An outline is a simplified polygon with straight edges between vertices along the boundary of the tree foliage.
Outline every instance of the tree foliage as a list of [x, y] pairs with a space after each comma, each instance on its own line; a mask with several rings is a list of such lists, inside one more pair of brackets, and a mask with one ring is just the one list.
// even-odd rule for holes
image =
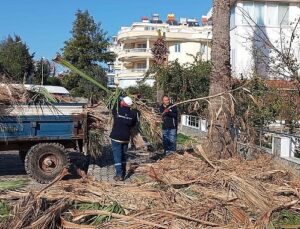
[[[152, 66], [146, 74], [146, 78], [151, 76], [156, 79], [156, 88], [158, 84], [160, 89], [166, 94], [170, 96], [174, 102], [180, 101], [207, 96], [209, 91], [209, 78], [211, 70], [211, 62], [203, 61], [200, 55], [197, 56], [194, 56], [194, 63], [180, 64], [177, 60], [170, 62], [166, 65], [156, 65]], [[197, 102], [195, 103], [181, 106], [181, 111], [189, 113], [201, 113], [201, 115], [206, 115], [206, 110], [207, 104], [204, 102]], [[161, 97], [157, 99], [161, 102]]]
[[22, 41], [20, 36], [15, 35], [14, 37], [9, 36], [4, 40], [0, 44], [0, 73], [10, 77], [13, 82], [20, 83], [26, 82], [31, 75], [34, 71], [34, 67], [33, 60], [34, 54], [30, 54], [28, 46]]
[[[246, 89], [236, 91], [233, 95], [235, 99], [235, 125], [246, 137], [248, 141], [252, 141], [255, 136], [256, 130], [261, 130], [267, 128], [269, 124], [273, 123], [280, 115], [281, 110], [282, 106], [282, 101], [278, 90], [267, 86], [264, 80], [263, 80], [258, 76], [254, 76], [248, 83]], [[239, 87], [247, 82], [248, 81], [239, 80], [237, 78], [233, 84], [233, 88]]]
[[51, 65], [49, 61], [44, 59], [39, 60], [41, 61], [36, 62], [36, 69], [34, 75], [32, 79], [32, 83], [35, 84], [43, 84], [47, 85], [48, 83], [48, 78], [50, 77], [52, 70]]
[[[174, 101], [180, 101], [207, 96], [209, 91], [209, 77], [211, 70], [211, 62], [202, 61], [200, 57], [195, 57], [193, 63], [189, 64], [180, 64], [177, 60], [171, 63], [160, 71], [157, 80], [161, 86], [164, 91], [164, 93], [169, 95]], [[199, 112], [203, 115], [206, 114], [205, 109], [207, 106], [207, 104], [203, 102], [198, 102], [195, 104], [191, 104], [188, 106], [183, 106], [182, 110], [186, 112]]]
[[[63, 57], [75, 66], [93, 77], [104, 85], [106, 81], [105, 72], [101, 66], [101, 64], [113, 61], [115, 57], [114, 53], [108, 52], [109, 40], [106, 33], [103, 30], [100, 23], [96, 23], [93, 18], [87, 11], [82, 11], [78, 10], [76, 14], [76, 18], [73, 24], [72, 34], [72, 38], [65, 42], [65, 45], [63, 49]], [[70, 73], [63, 81], [64, 86], [77, 96], [82, 96], [97, 99], [102, 95], [102, 91], [90, 83], [83, 80], [76, 74]], [[69, 79], [72, 82], [68, 82]]]
[[126, 88], [126, 92], [131, 95], [135, 95], [141, 99], [148, 103], [155, 103], [156, 101], [156, 89], [154, 86], [152, 87], [146, 84], [138, 84], [137, 86], [133, 86]]
[[58, 77], [52, 76], [51, 78], [50, 76], [47, 80], [47, 85], [58, 86], [62, 86], [63, 85], [62, 82]]

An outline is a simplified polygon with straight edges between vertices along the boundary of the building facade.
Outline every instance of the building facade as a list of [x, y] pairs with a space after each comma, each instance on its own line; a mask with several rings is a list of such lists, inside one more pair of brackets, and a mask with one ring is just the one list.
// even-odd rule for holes
[[[231, 28], [230, 32], [231, 44], [231, 60], [232, 72], [234, 76], [248, 78], [256, 74], [268, 79], [289, 78], [291, 74], [287, 68], [281, 64], [283, 56], [281, 54], [288, 54], [300, 65], [300, 24], [297, 25], [300, 15], [300, 4], [299, 0], [267, 0], [247, 1], [237, 0], [231, 10]], [[294, 35], [294, 41], [290, 41]]]
[[[155, 13], [150, 21], [147, 17], [143, 17], [141, 22], [135, 22], [129, 27], [122, 27], [118, 34], [114, 39], [111, 51], [115, 52], [117, 56], [114, 66], [114, 79], [119, 81], [120, 87], [125, 88], [131, 86], [135, 86], [137, 82], [143, 79], [146, 72], [150, 67], [154, 61], [151, 51], [154, 43], [157, 39], [159, 30], [163, 33], [165, 33], [167, 45], [169, 49], [168, 62], [178, 60], [181, 64], [194, 62], [193, 56], [201, 54], [203, 60], [210, 60], [211, 26], [200, 26], [198, 22], [194, 19], [188, 19], [182, 18], [177, 22], [174, 15], [168, 15], [167, 21], [164, 22], [158, 18], [160, 17]], [[156, 80], [149, 78], [145, 82], [149, 85], [153, 85]]]

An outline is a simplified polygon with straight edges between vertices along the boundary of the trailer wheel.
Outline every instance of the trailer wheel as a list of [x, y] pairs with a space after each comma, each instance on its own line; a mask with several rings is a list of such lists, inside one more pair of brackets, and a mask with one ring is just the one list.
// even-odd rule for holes
[[64, 167], [68, 166], [69, 162], [69, 158], [67, 153], [65, 149], [62, 145], [55, 143], [42, 143], [34, 146], [30, 149], [25, 158], [25, 169], [29, 176], [30, 176], [38, 182], [41, 183], [48, 183], [58, 176]]

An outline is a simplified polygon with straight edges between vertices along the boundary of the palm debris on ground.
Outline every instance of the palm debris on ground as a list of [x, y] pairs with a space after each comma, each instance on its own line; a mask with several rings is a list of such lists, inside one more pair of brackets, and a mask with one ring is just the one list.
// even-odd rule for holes
[[155, 163], [140, 165], [136, 170], [135, 177], [131, 183], [112, 183], [95, 181], [91, 178], [59, 181], [46, 189], [36, 193], [8, 192], [2, 195], [0, 199], [11, 200], [19, 199], [12, 210], [10, 220], [2, 228], [66, 228], [128, 228], [133, 229], [168, 228], [172, 229], [189, 228], [267, 228], [273, 228], [272, 221], [273, 216], [280, 211], [288, 210], [300, 215], [300, 179], [288, 168], [281, 166], [268, 155], [258, 154], [255, 159], [248, 161], [238, 158], [234, 158], [219, 160], [209, 160], [200, 146], [194, 152], [181, 154], [174, 153]]

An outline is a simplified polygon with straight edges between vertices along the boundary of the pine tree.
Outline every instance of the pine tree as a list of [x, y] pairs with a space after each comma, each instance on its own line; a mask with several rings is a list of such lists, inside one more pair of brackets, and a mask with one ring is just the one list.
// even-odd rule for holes
[[34, 54], [30, 54], [28, 46], [22, 42], [21, 37], [16, 35], [14, 38], [9, 36], [4, 40], [0, 43], [0, 73], [10, 77], [13, 82], [18, 83], [25, 83], [33, 72], [34, 68], [33, 60]]
[[[87, 11], [82, 11], [78, 10], [76, 14], [76, 19], [73, 24], [72, 34], [72, 38], [65, 42], [65, 46], [63, 49], [63, 55], [65, 59], [81, 70], [92, 76], [103, 84], [106, 82], [105, 72], [100, 64], [114, 61], [115, 55], [108, 51], [109, 44], [109, 40], [107, 37], [107, 33], [103, 31], [100, 23], [96, 23], [93, 18]], [[69, 88], [75, 95], [90, 98], [95, 98], [102, 93], [98, 88], [83, 80], [78, 76], [71, 74], [68, 79], [72, 80], [72, 84], [64, 81], [66, 85], [73, 85], [76, 87]]]

